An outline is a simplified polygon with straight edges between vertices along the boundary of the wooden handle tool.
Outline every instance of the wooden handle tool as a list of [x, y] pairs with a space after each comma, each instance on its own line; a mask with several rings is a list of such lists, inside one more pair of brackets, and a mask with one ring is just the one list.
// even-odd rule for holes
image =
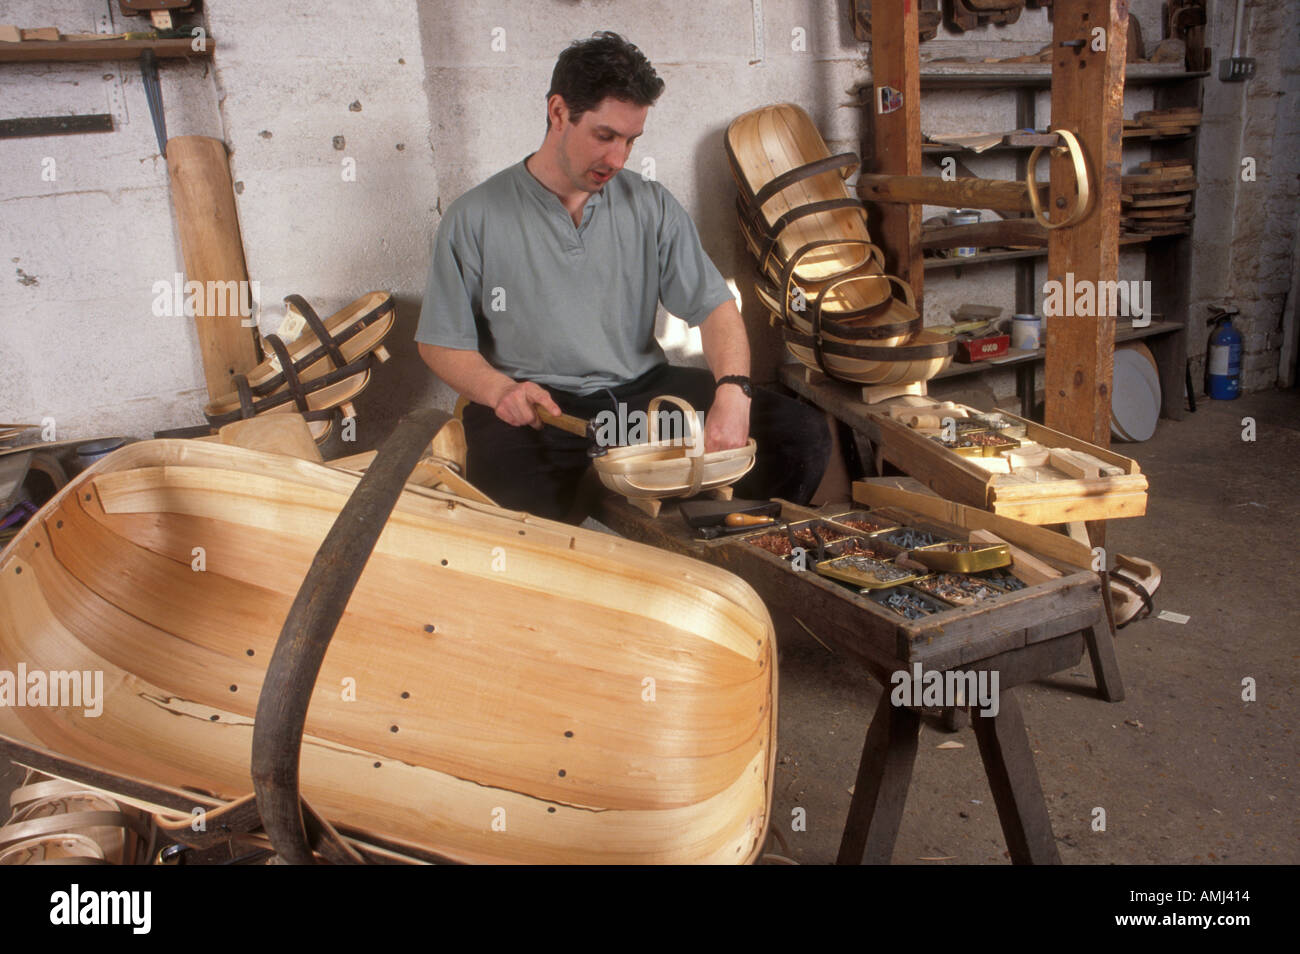
[[730, 513], [724, 519], [725, 525], [729, 527], [756, 527], [774, 524], [775, 520], [769, 516], [740, 513]]
[[553, 415], [540, 406], [534, 405], [535, 411], [542, 422], [549, 425], [579, 436], [588, 436], [588, 422], [575, 416], [567, 414]]

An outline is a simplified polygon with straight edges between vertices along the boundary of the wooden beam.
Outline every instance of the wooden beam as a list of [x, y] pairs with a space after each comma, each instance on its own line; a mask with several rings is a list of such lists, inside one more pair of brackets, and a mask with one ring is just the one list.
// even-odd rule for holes
[[[891, 175], [919, 176], [921, 172], [920, 85], [918, 21], [918, 6], [915, 2], [875, 4], [873, 8], [871, 53], [874, 94], [870, 105], [873, 148], [870, 160], [864, 163], [864, 170]], [[923, 257], [920, 245], [921, 223], [921, 206], [883, 205], [881, 209], [879, 243], [886, 252], [886, 269], [909, 283], [915, 294], [919, 311], [923, 300]], [[896, 108], [883, 112], [891, 104], [882, 104], [882, 95], [887, 89], [902, 94]]]
[[1017, 181], [964, 178], [944, 180], [936, 176], [865, 174], [858, 179], [858, 193], [864, 200], [885, 203], [905, 203], [916, 208], [918, 217], [920, 204], [965, 208], [993, 209], [1015, 212], [1028, 212], [1032, 211], [1025, 183]]
[[244, 327], [245, 318], [233, 307], [228, 293], [211, 295], [214, 314], [208, 314], [208, 282], [224, 283], [213, 288], [240, 288], [239, 283], [248, 281], [225, 144], [221, 140], [203, 136], [180, 136], [167, 140], [167, 159], [187, 281], [197, 281], [206, 289], [203, 295], [197, 296], [195, 320], [207, 391], [213, 400], [234, 390], [233, 374], [246, 372], [259, 363], [251, 324]]
[[[1072, 273], [1074, 284], [1118, 279], [1123, 101], [1128, 9], [1127, 0], [1061, 0], [1053, 9], [1052, 80], [1051, 108], [1052, 128], [1073, 131], [1085, 155], [1094, 198], [1091, 213], [1075, 226], [1053, 230], [1048, 237], [1048, 279], [1065, 285], [1067, 273]], [[1115, 314], [1082, 316], [1066, 314], [1046, 317], [1046, 425], [1104, 447], [1109, 445]], [[1073, 202], [1075, 183], [1070, 161], [1064, 157], [1052, 157], [1049, 215], [1059, 221]]]

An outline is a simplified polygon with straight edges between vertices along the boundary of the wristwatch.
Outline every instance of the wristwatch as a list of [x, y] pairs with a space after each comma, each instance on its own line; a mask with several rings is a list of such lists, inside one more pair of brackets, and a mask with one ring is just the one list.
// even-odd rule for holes
[[727, 375], [717, 380], [715, 384], [715, 388], [725, 384], [735, 384], [739, 386], [746, 397], [752, 399], [753, 393], [749, 377], [744, 375]]

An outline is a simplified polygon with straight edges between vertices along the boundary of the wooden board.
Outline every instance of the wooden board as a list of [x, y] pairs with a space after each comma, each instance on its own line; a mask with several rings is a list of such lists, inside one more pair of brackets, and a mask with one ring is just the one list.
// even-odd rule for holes
[[994, 180], [975, 178], [961, 178], [946, 180], [936, 176], [864, 174], [859, 178], [858, 191], [864, 200], [885, 203], [902, 203], [919, 206], [923, 204], [962, 208], [990, 209], [1013, 212], [1031, 212], [1032, 208], [1025, 183], [1011, 180]]
[[[408, 486], [378, 541], [330, 647], [308, 713], [301, 771], [304, 798], [330, 821], [419, 857], [435, 854], [462, 861], [557, 863], [740, 862], [756, 859], [766, 834], [775, 746], [776, 662], [771, 621], [752, 589], [728, 573], [612, 537]], [[73, 707], [0, 707], [0, 742], [49, 751], [86, 764], [136, 790], [194, 788], [225, 802], [248, 795], [252, 720], [271, 651], [309, 563], [358, 478], [316, 463], [209, 442], [163, 440], [132, 444], [86, 471], [31, 520], [0, 559], [0, 670], [102, 670], [102, 716]]]
[[[180, 136], [167, 141], [167, 159], [187, 281], [197, 281], [206, 288], [208, 282], [244, 282], [248, 280], [225, 144], [221, 140], [199, 136]], [[195, 321], [208, 394], [213, 401], [232, 390], [231, 377], [252, 369], [259, 362], [251, 325], [245, 328], [241, 315], [206, 314], [209, 296], [205, 292], [196, 310]]]

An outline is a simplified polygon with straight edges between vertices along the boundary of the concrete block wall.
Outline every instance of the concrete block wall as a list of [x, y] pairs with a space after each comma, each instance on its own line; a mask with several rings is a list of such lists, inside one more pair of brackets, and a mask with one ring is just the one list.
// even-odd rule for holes
[[[325, 315], [372, 288], [390, 289], [398, 300], [398, 326], [389, 340], [393, 357], [360, 400], [356, 451], [375, 444], [404, 410], [427, 403], [449, 408], [452, 396], [420, 363], [411, 339], [424, 287], [428, 250], [442, 210], [467, 188], [537, 148], [544, 131], [543, 102], [555, 56], [567, 43], [599, 29], [617, 29], [644, 49], [668, 85], [628, 165], [639, 170], [645, 159], [695, 218], [706, 248], [742, 297], [760, 376], [770, 376], [782, 351], [752, 293], [753, 267], [734, 226], [734, 192], [721, 147], [726, 124], [744, 110], [784, 99], [806, 106], [834, 152], [861, 148], [860, 87], [869, 83], [869, 48], [851, 35], [847, 0], [721, 0], [708, 4], [576, 4], [562, 0], [509, 0], [495, 4], [393, 0], [380, 16], [356, 17], [356, 6], [333, 0], [297, 7], [219, 0], [203, 14], [217, 47], [213, 59], [163, 63], [161, 77], [169, 134], [209, 134], [227, 142], [250, 278], [260, 284], [259, 327], [276, 330], [285, 293], [302, 293]], [[0, 283], [0, 417], [19, 420], [56, 419], [59, 437], [128, 434], [199, 423], [205, 396], [192, 321], [152, 315], [153, 283], [183, 271], [165, 162], [158, 153], [138, 70], [132, 63], [0, 66], [0, 88], [8, 116], [111, 112], [118, 116], [114, 133], [0, 142], [0, 238], [9, 279]], [[1271, 183], [1235, 213], [1233, 238], [1197, 227], [1194, 300], [1250, 298], [1248, 383], [1266, 387], [1268, 355], [1277, 351], [1277, 304], [1286, 291], [1295, 226], [1295, 25], [1269, 4], [1256, 3], [1252, 33], [1276, 33], [1257, 48], [1261, 75], [1243, 87], [1207, 81], [1207, 127], [1201, 154], [1212, 172], [1199, 202], [1247, 200], [1252, 193], [1228, 174], [1233, 108], [1247, 117], [1236, 137], [1256, 150]], [[922, 122], [927, 133], [1009, 127], [1015, 123], [1012, 93], [927, 93]], [[924, 56], [1014, 55], [1036, 51], [1051, 34], [1044, 10], [1027, 10], [1017, 25], [942, 37], [921, 47]], [[114, 2], [13, 0], [0, 19], [23, 26], [56, 24], [66, 32], [126, 28]], [[942, 321], [961, 300], [986, 300], [1012, 307], [1012, 270], [991, 268], [927, 281], [927, 321]], [[698, 342], [677, 320], [662, 317], [660, 335], [674, 360], [699, 362]], [[1149, 39], [1158, 35], [1158, 0], [1133, 0]], [[1264, 239], [1255, 263], [1239, 261], [1251, 228]], [[1141, 255], [1124, 253], [1121, 277], [1140, 277]], [[990, 156], [976, 172], [1011, 175]], [[1151, 104], [1134, 90], [1127, 105], [1135, 111]], [[1048, 120], [1047, 96], [1041, 95], [1038, 121]], [[41, 176], [53, 158], [55, 178]]]

